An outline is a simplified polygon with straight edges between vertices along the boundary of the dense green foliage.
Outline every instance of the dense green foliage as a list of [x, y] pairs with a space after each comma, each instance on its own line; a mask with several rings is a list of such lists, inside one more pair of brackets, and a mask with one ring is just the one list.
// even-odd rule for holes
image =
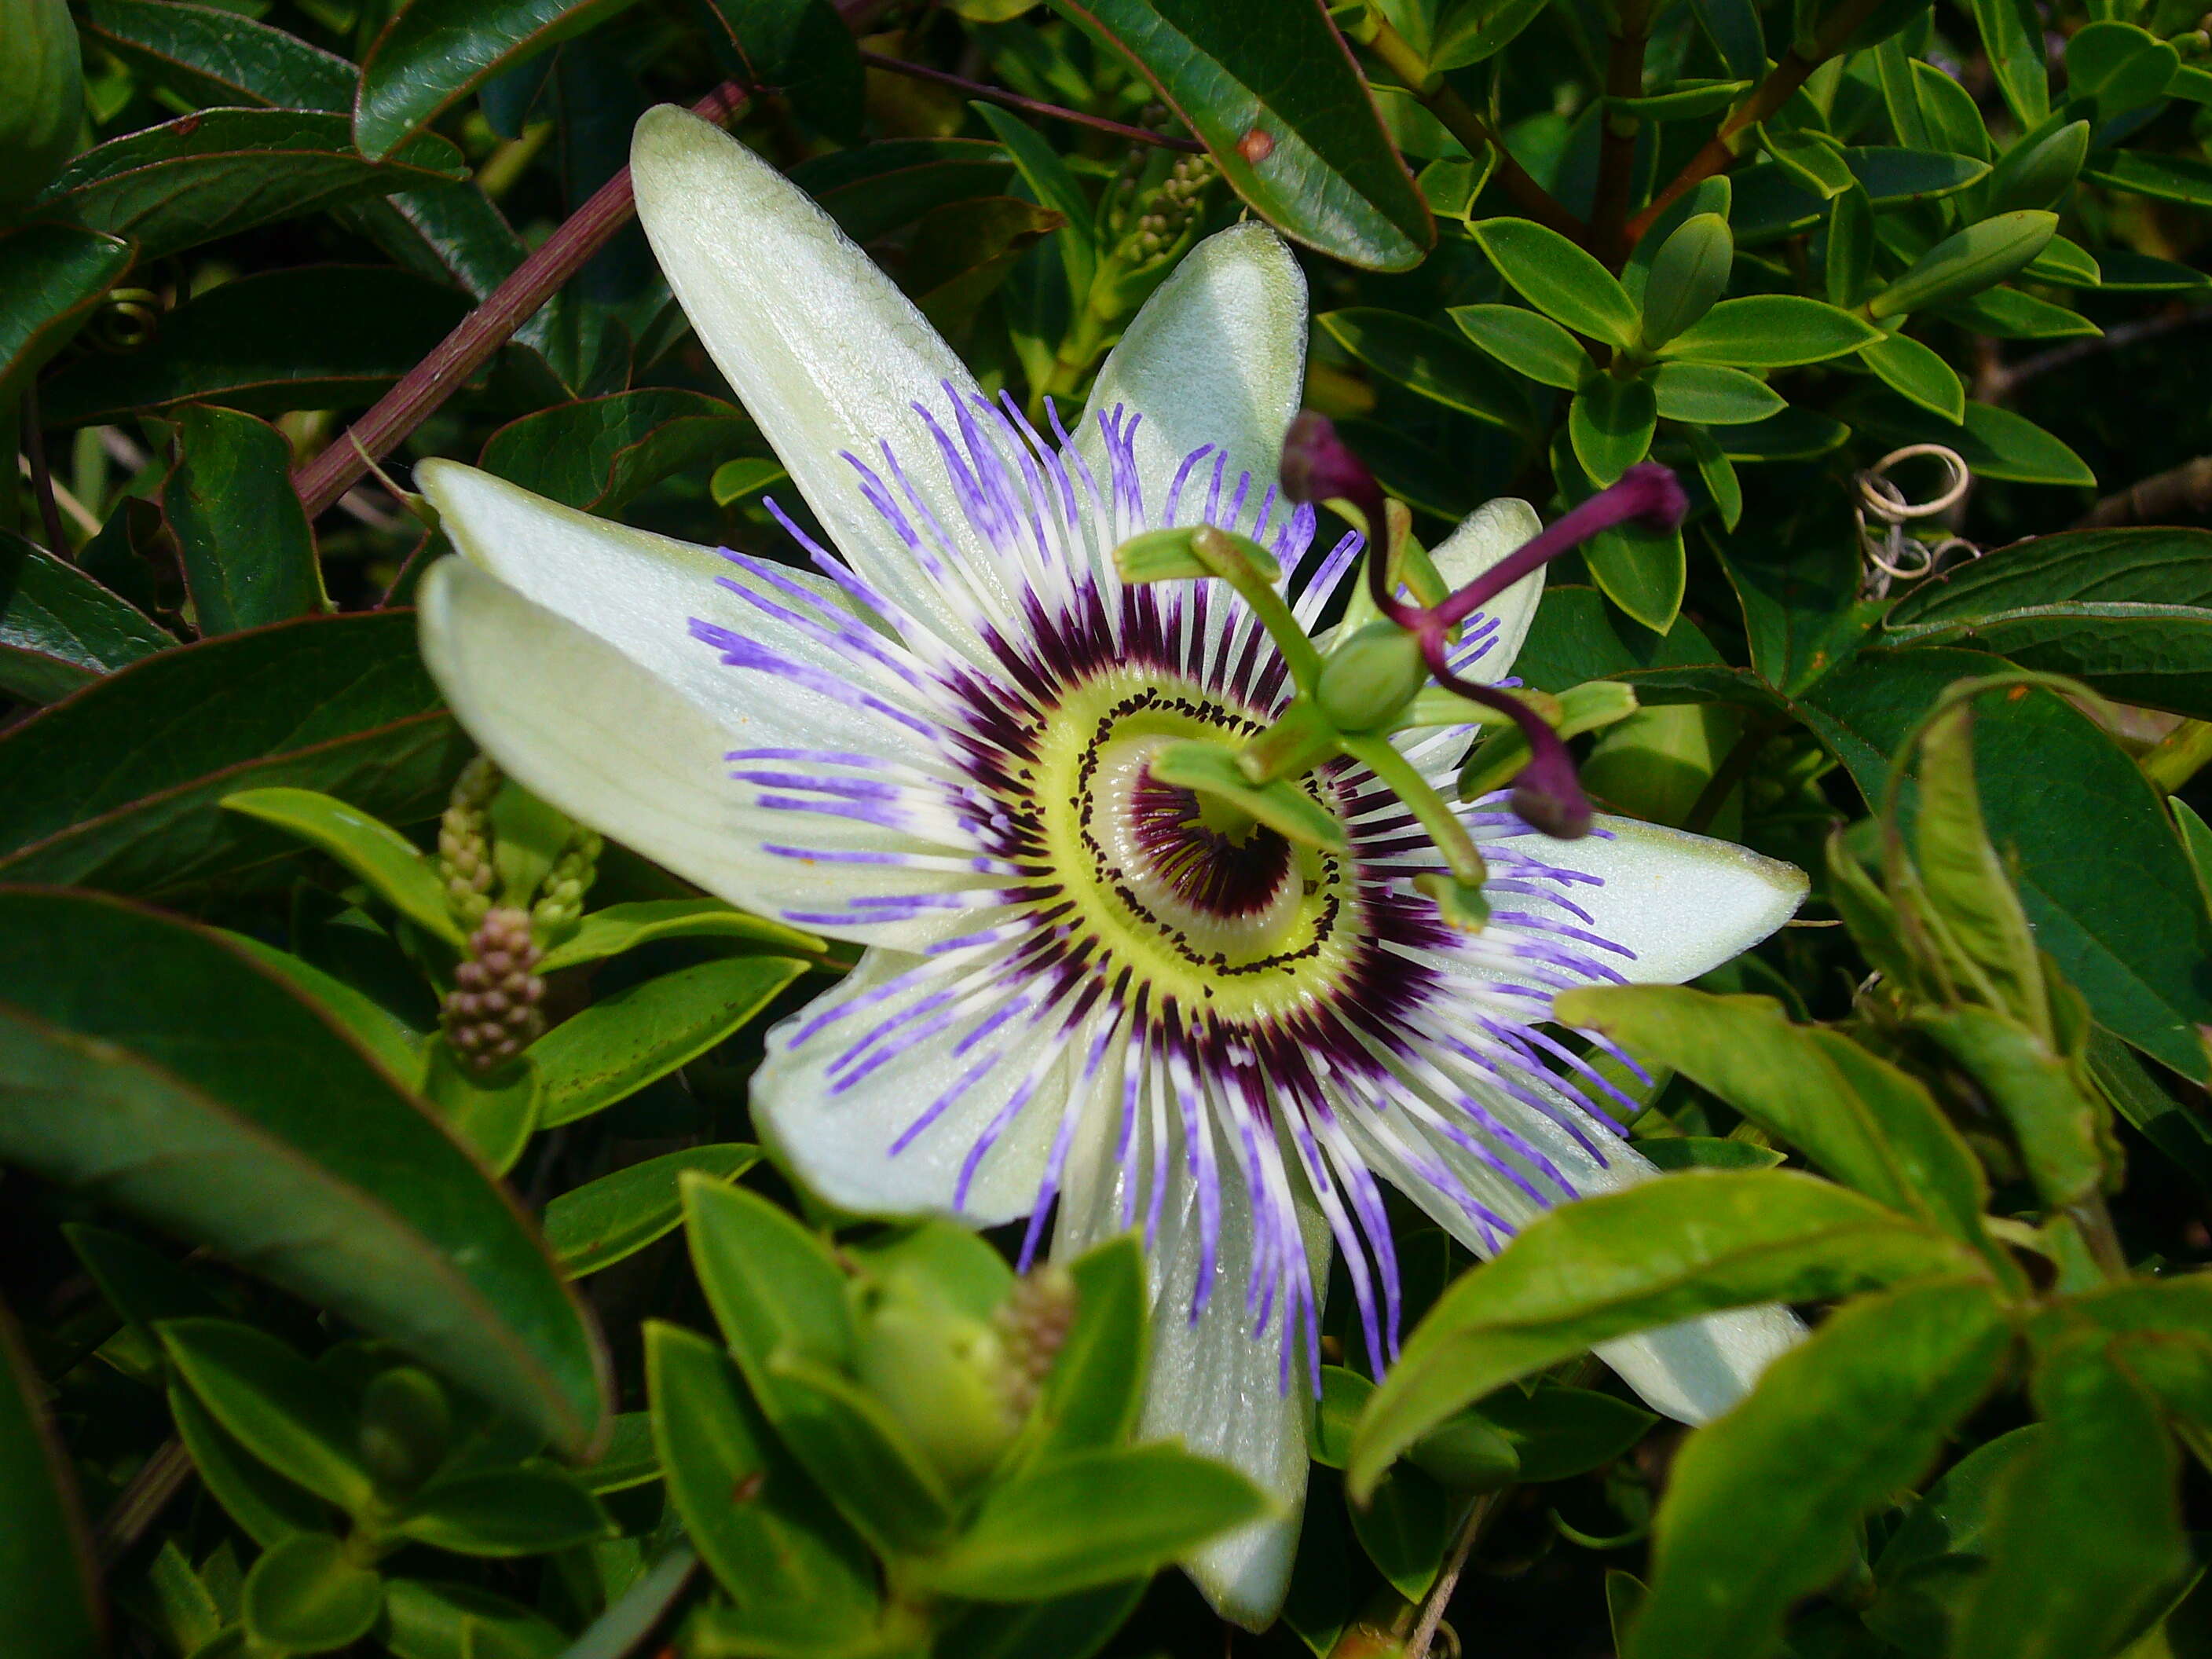
[[[1443, 1618], [1468, 1654], [1652, 1659], [2153, 1659], [2211, 1653], [2212, 1289], [2212, 831], [2191, 805], [2212, 740], [2212, 46], [2193, 6], [2147, 0], [0, 0], [0, 1655], [438, 1659], [1081, 1659], [1088, 1654], [1396, 1656]], [[1264, 1634], [1224, 1626], [1171, 1565], [1267, 1506], [1242, 1475], [1137, 1431], [1147, 1327], [1143, 1257], [1128, 1237], [1018, 1276], [1015, 1237], [831, 1212], [759, 1148], [746, 1097], [765, 1030], [854, 966], [854, 949], [723, 903], [550, 808], [478, 757], [421, 661], [411, 596], [445, 541], [408, 468], [457, 457], [564, 504], [697, 543], [792, 556], [761, 500], [785, 472], [699, 347], [634, 222], [623, 170], [639, 112], [672, 100], [722, 120], [866, 246], [994, 392], [1078, 402], [1126, 324], [1201, 236], [1250, 214], [1296, 242], [1316, 300], [1305, 390], [1431, 544], [1487, 498], [1523, 495], [1548, 520], [1656, 459], [1691, 491], [1679, 530], [1611, 529], [1556, 566], [1515, 672], [1553, 708], [1602, 808], [1734, 840], [1811, 872], [1798, 922], [1696, 985], [1582, 988], [1558, 1007], [1665, 1179], [1561, 1207], [1484, 1265], [1391, 1194], [1409, 1335], [1399, 1364], [1370, 1376], [1340, 1266], [1310, 1436], [1316, 1474], [1287, 1606]], [[1806, 1310], [1814, 1333], [1709, 1427], [1664, 1424], [1587, 1356], [1593, 1346], [1705, 1313], [1774, 1302]], [[1474, 750], [1466, 792], [1499, 787], [1528, 757], [1509, 737]]]

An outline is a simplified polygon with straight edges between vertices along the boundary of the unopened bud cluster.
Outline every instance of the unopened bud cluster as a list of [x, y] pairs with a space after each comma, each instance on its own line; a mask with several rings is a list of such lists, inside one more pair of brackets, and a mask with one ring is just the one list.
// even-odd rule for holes
[[603, 842], [597, 833], [580, 827], [576, 835], [553, 865], [544, 881], [531, 915], [538, 937], [556, 940], [581, 920], [585, 896], [592, 883]]
[[464, 768], [454, 785], [441, 823], [438, 842], [438, 863], [449, 910], [463, 928], [474, 929], [484, 921], [489, 910], [495, 873], [488, 826], [489, 806], [501, 783], [501, 775], [489, 757], [479, 755]]
[[540, 1008], [544, 982], [533, 970], [540, 955], [532, 938], [531, 913], [512, 906], [489, 908], [468, 940], [468, 957], [456, 969], [456, 989], [447, 997], [442, 1012], [444, 1031], [455, 1054], [478, 1073], [490, 1073], [516, 1058], [544, 1029]]
[[1048, 1263], [1019, 1279], [994, 1317], [1004, 1348], [1006, 1404], [1017, 1422], [1028, 1415], [1067, 1337], [1077, 1310], [1074, 1280], [1066, 1269]]
[[1203, 155], [1180, 156], [1150, 198], [1134, 222], [1125, 246], [1139, 262], [1160, 258], [1174, 248], [1200, 210], [1205, 192], [1217, 173], [1212, 160]]

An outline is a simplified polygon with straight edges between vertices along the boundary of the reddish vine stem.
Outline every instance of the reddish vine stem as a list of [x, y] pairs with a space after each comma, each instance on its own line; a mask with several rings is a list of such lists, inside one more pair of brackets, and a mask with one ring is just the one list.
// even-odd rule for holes
[[[605, 183], [479, 306], [351, 428], [294, 476], [293, 483], [312, 520], [330, 507], [379, 460], [436, 410], [572, 276], [628, 222], [635, 209], [629, 170], [625, 167]], [[726, 81], [692, 106], [693, 112], [716, 124], [726, 123], [745, 106], [751, 94], [748, 88]]]
[[[1614, 106], [1602, 111], [1600, 157], [1590, 222], [1593, 251], [1611, 269], [1617, 270], [1625, 264], [1632, 246], [1625, 234], [1631, 208], [1640, 121]], [[1647, 11], [1641, 0], [1623, 0], [1617, 11], [1617, 32], [1611, 37], [1605, 89], [1607, 100], [1635, 99], [1642, 94], [1648, 35]]]
[[[21, 401], [21, 439], [33, 489], [40, 507], [49, 550], [58, 559], [70, 560], [71, 552], [59, 511], [45, 447], [35, 385], [27, 386]], [[7, 486], [13, 488], [12, 477]]]
[[1204, 153], [1204, 146], [1195, 140], [1169, 136], [1030, 98], [929, 66], [862, 49], [859, 56], [870, 67], [955, 88], [971, 97], [1042, 118], [1059, 119], [1115, 136], [1126, 141], [1190, 154]]

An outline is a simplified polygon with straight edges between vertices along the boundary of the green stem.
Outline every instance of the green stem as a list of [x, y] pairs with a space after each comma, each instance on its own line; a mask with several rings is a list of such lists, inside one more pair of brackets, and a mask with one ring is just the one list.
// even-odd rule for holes
[[1343, 737], [1344, 750], [1365, 764], [1411, 810], [1443, 856], [1452, 875], [1462, 883], [1478, 886], [1486, 877], [1486, 866], [1467, 830], [1448, 804], [1387, 738], [1371, 734]]
[[2140, 757], [2139, 764], [2147, 776], [2162, 793], [2170, 794], [2179, 791], [2207, 763], [2212, 763], [2212, 721], [2185, 719], [2166, 737]]

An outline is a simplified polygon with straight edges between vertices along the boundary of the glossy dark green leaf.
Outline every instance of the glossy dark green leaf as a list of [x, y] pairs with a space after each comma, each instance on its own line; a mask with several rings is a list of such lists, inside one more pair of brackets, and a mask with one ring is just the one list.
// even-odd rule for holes
[[211, 405], [188, 404], [173, 413], [180, 454], [162, 491], [163, 518], [178, 545], [194, 619], [203, 636], [230, 633], [301, 617], [325, 605], [313, 542], [303, 506], [289, 481], [291, 446], [275, 428], [249, 415]]
[[1519, 1478], [1530, 1483], [1563, 1480], [1588, 1472], [1626, 1454], [1659, 1419], [1650, 1412], [1611, 1395], [1541, 1381], [1530, 1394], [1509, 1387], [1486, 1398], [1480, 1409], [1482, 1419], [1504, 1435], [1517, 1456]]
[[843, 1276], [823, 1243], [793, 1218], [760, 1195], [701, 1176], [679, 1182], [689, 1224], [686, 1233], [702, 1289], [755, 1394], [773, 1409], [766, 1367], [771, 1356], [782, 1350], [837, 1367], [849, 1364], [854, 1339]]
[[1355, 1496], [1369, 1489], [1399, 1452], [1455, 1412], [1510, 1382], [1615, 1336], [1735, 1305], [1823, 1298], [1895, 1281], [1975, 1272], [1979, 1260], [1966, 1245], [1846, 1190], [1792, 1170], [1770, 1170], [1680, 1174], [1555, 1210], [1527, 1226], [1497, 1259], [1478, 1267], [1450, 1287], [1414, 1333], [1361, 1419], [1346, 1476]]
[[347, 118], [337, 113], [279, 109], [211, 110], [111, 140], [77, 156], [40, 198], [40, 212], [68, 216], [88, 228], [137, 240], [145, 258], [173, 252], [223, 236], [361, 198], [465, 177], [459, 153], [445, 140], [426, 134], [384, 162], [369, 161], [354, 148]]
[[584, 400], [539, 411], [503, 426], [487, 441], [479, 462], [486, 470], [570, 507], [605, 514], [612, 512], [675, 471], [708, 471], [735, 450], [759, 442], [754, 425], [735, 406], [700, 393], [670, 388], [650, 388]]
[[1402, 1462], [1385, 1474], [1365, 1504], [1351, 1506], [1352, 1530], [1371, 1562], [1394, 1589], [1409, 1601], [1418, 1602], [1432, 1586], [1451, 1540], [1459, 1507], [1441, 1485], [1419, 1467]]
[[1767, 1131], [1800, 1149], [1824, 1170], [1879, 1202], [1986, 1251], [1979, 1222], [1988, 1188], [1972, 1153], [1920, 1082], [1832, 1029], [1790, 1024], [1779, 1003], [1767, 997], [1716, 996], [1680, 986], [1585, 988], [1562, 994], [1559, 1013], [1564, 1022], [1605, 1034], [1644, 1060], [1685, 1073]]
[[363, 60], [352, 132], [364, 155], [382, 159], [501, 68], [623, 9], [628, 0], [501, 0], [497, 4], [468, 3], [466, 0], [410, 0], [395, 11]]
[[670, 1498], [700, 1553], [740, 1612], [782, 1620], [788, 1627], [814, 1632], [824, 1647], [855, 1634], [872, 1620], [876, 1595], [874, 1567], [860, 1543], [782, 1448], [727, 1357], [702, 1337], [654, 1321], [645, 1326], [645, 1349], [655, 1435]]
[[449, 782], [470, 752], [421, 664], [411, 614], [395, 612], [307, 619], [155, 653], [0, 736], [0, 878], [71, 883], [132, 892], [158, 892], [295, 854], [299, 843], [280, 831], [220, 809], [221, 798], [245, 788], [281, 784], [323, 790], [388, 822], [415, 823], [442, 811]]
[[741, 911], [717, 899], [648, 899], [612, 905], [587, 913], [576, 933], [546, 953], [539, 966], [547, 972], [621, 953], [653, 940], [679, 938], [718, 939], [747, 941], [785, 955], [815, 955], [826, 948], [824, 940], [783, 924]]
[[645, 981], [595, 1003], [538, 1040], [530, 1051], [544, 1085], [542, 1127], [551, 1127], [603, 1109], [726, 1040], [805, 969], [805, 963], [768, 955], [720, 958]]
[[1315, 321], [1354, 358], [1389, 380], [1430, 399], [1495, 426], [1516, 428], [1528, 419], [1524, 398], [1509, 376], [1459, 337], [1419, 319], [1380, 307], [1352, 307], [1321, 314]]
[[1984, 1550], [1990, 1500], [2013, 1464], [2038, 1444], [2046, 1431], [2033, 1423], [1999, 1436], [1969, 1452], [1928, 1488], [1874, 1559], [1876, 1598], [1863, 1614], [1869, 1629], [1907, 1653], [1938, 1659], [1948, 1649], [1949, 1621], [1956, 1604], [1988, 1564]]
[[2029, 0], [1971, 0], [1970, 6], [2001, 94], [2021, 126], [2033, 128], [2049, 114], [2049, 91], [2044, 27]]
[[68, 1457], [54, 1435], [46, 1405], [48, 1389], [25, 1353], [12, 1318], [0, 1309], [0, 1502], [4, 1502], [9, 1522], [0, 1533], [0, 1645], [22, 1659], [84, 1659], [104, 1650], [104, 1620], [91, 1547]]
[[1032, 128], [1010, 112], [975, 100], [970, 106], [1000, 141], [1037, 203], [1061, 216], [1064, 224], [1054, 234], [1054, 249], [1065, 271], [1072, 305], [1079, 309], [1088, 303], [1097, 258], [1091, 204], [1064, 161]]
[[134, 251], [128, 240], [67, 224], [29, 225], [0, 234], [0, 398], [11, 402], [20, 395], [23, 384], [69, 339], [131, 264]]
[[548, 1465], [526, 1466], [459, 1474], [436, 1480], [410, 1499], [394, 1519], [395, 1528], [409, 1538], [458, 1553], [483, 1557], [510, 1557], [548, 1553], [608, 1535], [613, 1529], [603, 1509], [577, 1480]]
[[1054, 0], [1054, 8], [1129, 55], [1169, 106], [1205, 144], [1232, 188], [1263, 217], [1295, 239], [1358, 267], [1396, 270], [1417, 264], [1436, 239], [1428, 210], [1379, 121], [1362, 76], [1318, 0]]
[[778, 88], [801, 118], [842, 143], [856, 143], [860, 137], [865, 76], [854, 32], [830, 0], [711, 0], [714, 13], [730, 33], [736, 49], [762, 85]]
[[1788, 696], [1800, 693], [1857, 650], [1882, 612], [1881, 605], [1859, 598], [1863, 553], [1851, 526], [1815, 509], [1771, 538], [1740, 539], [1718, 556], [1741, 605], [1752, 666], [1768, 684]]
[[0, 688], [33, 702], [52, 702], [104, 675], [176, 642], [150, 618], [78, 568], [20, 537], [0, 531]]
[[[387, 266], [317, 265], [250, 273], [187, 300], [165, 316], [153, 341], [129, 353], [80, 356], [51, 376], [41, 387], [42, 410], [58, 425], [114, 419], [129, 411], [200, 400], [268, 416], [295, 410], [367, 404], [425, 356], [466, 313], [466, 301], [448, 288]], [[167, 0], [143, 0], [148, 9], [186, 9]], [[344, 327], [330, 326], [331, 317], [343, 317]]]
[[1024, 1605], [978, 1605], [944, 1629], [933, 1652], [949, 1659], [1089, 1659], [1111, 1639], [1144, 1595], [1145, 1581], [1134, 1578], [1123, 1583]]
[[854, 240], [868, 243], [915, 222], [933, 209], [957, 201], [1005, 193], [1015, 173], [1006, 150], [995, 142], [954, 138], [888, 140], [804, 160], [790, 171], [793, 181], [811, 194]]
[[1477, 241], [1501, 276], [1533, 306], [1567, 328], [1603, 343], [1626, 348], [1635, 344], [1640, 325], [1638, 307], [1617, 280], [1595, 258], [1559, 233], [1524, 219], [1504, 217], [1482, 221], [1474, 228]]
[[1694, 1136], [1663, 1136], [1638, 1140], [1637, 1149], [1656, 1167], [1663, 1170], [1768, 1169], [1784, 1161], [1784, 1153], [1753, 1142], [1728, 1138]]
[[1846, 1305], [1800, 1347], [1776, 1359], [1749, 1400], [1692, 1437], [1674, 1462], [1655, 1528], [1652, 1576], [1624, 1659], [1694, 1653], [1753, 1655], [1774, 1644], [1791, 1602], [1841, 1572], [1856, 1547], [1856, 1522], [1925, 1471], [1948, 1434], [1996, 1382], [2012, 1334], [2000, 1306], [1982, 1285], [1940, 1283], [1900, 1288]]
[[1977, 476], [2004, 482], [2093, 488], [2098, 481], [2087, 464], [2060, 439], [2014, 410], [1970, 400], [1966, 404], [1963, 426], [1886, 394], [1881, 398], [1853, 397], [1838, 410], [1852, 424], [1880, 440], [1899, 445], [1925, 441], [1940, 442], [1957, 452]]
[[[1606, 597], [1638, 623], [1659, 634], [1669, 630], [1682, 604], [1686, 580], [1686, 551], [1680, 527], [1662, 532], [1631, 525], [1605, 531], [1583, 545], [1582, 553], [1591, 576]], [[1571, 501], [1579, 501], [1595, 493], [1596, 484], [1583, 470], [1570, 430], [1556, 434], [1552, 445], [1553, 468], [1562, 493]]]
[[356, 76], [353, 64], [292, 34], [234, 10], [171, 0], [93, 0], [87, 9], [85, 33], [118, 57], [200, 106], [261, 106], [337, 112], [351, 108]]
[[1911, 593], [1884, 619], [1885, 634], [1900, 644], [1967, 644], [1999, 653], [2028, 668], [2073, 676], [2122, 701], [2212, 718], [2212, 532], [2173, 527], [2079, 531], [2035, 538], [1975, 561]]
[[[280, 1284], [386, 1337], [499, 1404], [566, 1449], [588, 1447], [604, 1415], [601, 1355], [574, 1303], [513, 1203], [372, 1061], [287, 988], [208, 933], [112, 899], [16, 889], [0, 900], [0, 981], [7, 989], [0, 1127], [8, 1156], [57, 1180], [97, 1185], [111, 1202], [211, 1246]], [[96, 1109], [55, 1110], [58, 1098], [100, 1103]]]
[[1264, 1514], [1266, 1500], [1243, 1477], [1226, 1467], [1164, 1444], [1080, 1454], [990, 1488], [967, 1531], [920, 1571], [927, 1583], [945, 1593], [989, 1601], [1022, 1601], [1076, 1593], [1148, 1574], [1214, 1535]]
[[688, 1148], [631, 1165], [559, 1194], [550, 1202], [541, 1220], [545, 1238], [563, 1273], [578, 1279], [617, 1262], [673, 1231], [682, 1219], [681, 1175], [690, 1170], [725, 1182], [735, 1179], [760, 1158], [758, 1148], [742, 1143]]
[[335, 1022], [404, 1086], [413, 1087], [422, 1073], [422, 1042], [426, 1033], [350, 984], [290, 953], [246, 935], [227, 930], [216, 930], [222, 938], [278, 977]]
[[2045, 1425], [2040, 1439], [1999, 1479], [1984, 1538], [1990, 1565], [1962, 1601], [1950, 1651], [1960, 1659], [2061, 1659], [2061, 1656], [2112, 1652], [2140, 1631], [2191, 1566], [2179, 1510], [2175, 1449], [2153, 1402], [2126, 1372], [2126, 1346], [2089, 1340], [2069, 1343], [2047, 1358], [2034, 1380], [2033, 1396]]
[[487, 1073], [463, 1060], [443, 1034], [428, 1038], [423, 1051], [420, 1093], [453, 1134], [493, 1174], [504, 1175], [514, 1167], [538, 1127], [544, 1088], [535, 1063], [527, 1053]]
[[323, 1534], [302, 1534], [280, 1541], [256, 1561], [245, 1583], [243, 1607], [246, 1628], [253, 1638], [283, 1652], [321, 1653], [345, 1647], [368, 1632], [381, 1609], [384, 1589], [377, 1571], [354, 1560], [340, 1540]]
[[1721, 665], [1719, 655], [1697, 625], [1686, 617], [1676, 617], [1668, 633], [1653, 633], [1607, 605], [1597, 589], [1561, 583], [1547, 586], [1515, 665], [1515, 672], [1530, 685], [1555, 693], [1593, 679], [1613, 678], [1639, 685], [1645, 676], [1662, 675], [1670, 669]]
[[[2056, 695], [2039, 689], [1979, 702], [1974, 733], [1976, 776], [1991, 841], [2014, 878], [2039, 945], [2086, 999], [2100, 1024], [2191, 1077], [2203, 1076], [2206, 1062], [2194, 1028], [2212, 1020], [2212, 993], [2203, 985], [2199, 964], [2212, 957], [2212, 930], [2191, 868], [2150, 783], [2092, 721]], [[1972, 652], [1927, 647], [1863, 653], [1806, 693], [1805, 716], [1872, 800], [1880, 799], [1893, 747], [1949, 683], [1990, 672], [1989, 659]], [[2095, 824], [2099, 856], [2084, 857], [2083, 825]], [[2161, 895], [2156, 905], [2139, 902], [2146, 890]]]
[[1019, 260], [1042, 238], [1059, 230], [1065, 221], [1057, 211], [1015, 197], [984, 197], [945, 204], [925, 214], [915, 228], [900, 277], [925, 317], [940, 331], [962, 338], [984, 302], [1010, 278]]

